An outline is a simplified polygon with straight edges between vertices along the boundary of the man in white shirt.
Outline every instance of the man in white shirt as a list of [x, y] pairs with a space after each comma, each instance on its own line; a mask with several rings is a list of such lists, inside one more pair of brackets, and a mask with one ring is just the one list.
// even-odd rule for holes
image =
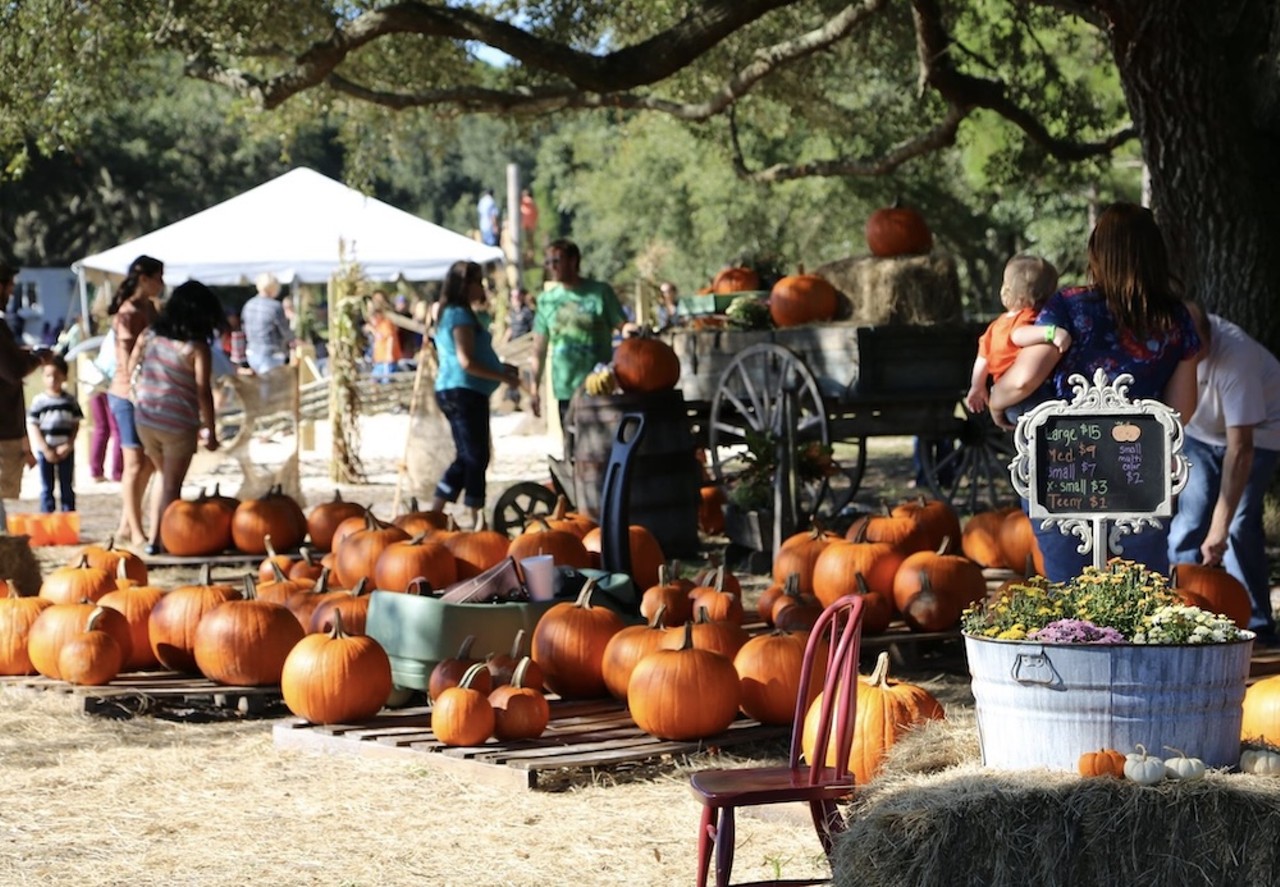
[[1236, 325], [1192, 305], [1200, 337], [1208, 348], [1197, 369], [1198, 408], [1185, 426], [1184, 452], [1192, 463], [1188, 483], [1179, 496], [1170, 532], [1170, 562], [1198, 562], [1211, 566], [1221, 564], [1248, 589], [1254, 606], [1249, 628], [1257, 632], [1259, 645], [1276, 644], [1276, 628], [1270, 600], [1270, 584], [1262, 520], [1264, 498], [1280, 458], [1280, 360]]

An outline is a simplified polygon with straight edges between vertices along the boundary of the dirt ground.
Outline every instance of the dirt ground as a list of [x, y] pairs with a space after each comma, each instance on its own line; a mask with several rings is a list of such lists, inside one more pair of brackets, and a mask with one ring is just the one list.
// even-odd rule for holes
[[[522, 793], [491, 788], [409, 762], [276, 751], [268, 718], [194, 723], [143, 717], [119, 721], [81, 714], [73, 697], [9, 688], [0, 693], [0, 884], [152, 884], [535, 885], [665, 885], [691, 883], [699, 807], [687, 793], [689, 769], [745, 761], [742, 757], [708, 754], [655, 766], [571, 774], [553, 791]], [[744, 816], [740, 819], [736, 879], [821, 876], [829, 871], [803, 810]], [[372, 502], [378, 514], [388, 516], [408, 424], [401, 416], [367, 419], [363, 428], [370, 484], [340, 488], [344, 498]], [[517, 434], [522, 415], [496, 418], [495, 462], [490, 471], [490, 500], [513, 481], [545, 479], [546, 437]], [[119, 504], [117, 484], [79, 484], [83, 540], [100, 540], [115, 527]], [[955, 671], [955, 658], [942, 658], [909, 673], [960, 709], [966, 704], [967, 680]], [[333, 496], [324, 449], [302, 460], [302, 486], [308, 506]], [[217, 481], [234, 494], [240, 479], [235, 465], [202, 459], [190, 475], [188, 495]], [[867, 496], [902, 482], [902, 447], [874, 460]], [[37, 549], [44, 571], [69, 560], [79, 547]], [[267, 464], [280, 457], [289, 443], [262, 442], [254, 460]], [[153, 582], [174, 585], [185, 577], [181, 570], [155, 570]], [[776, 745], [748, 752], [776, 760], [786, 749]]]

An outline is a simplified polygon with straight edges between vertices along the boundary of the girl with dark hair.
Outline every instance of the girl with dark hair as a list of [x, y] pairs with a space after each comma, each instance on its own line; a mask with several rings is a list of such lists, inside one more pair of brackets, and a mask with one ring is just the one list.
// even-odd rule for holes
[[132, 544], [143, 545], [146, 539], [142, 523], [141, 506], [143, 495], [152, 472], [151, 463], [144, 455], [135, 424], [133, 404], [131, 400], [131, 357], [144, 332], [157, 317], [155, 301], [164, 290], [163, 263], [144, 254], [133, 261], [125, 279], [117, 290], [108, 308], [115, 341], [116, 357], [114, 374], [107, 391], [109, 409], [115, 418], [124, 457], [124, 465], [121, 479], [122, 514], [116, 538], [124, 539], [127, 534]]
[[162, 480], [151, 501], [151, 537], [146, 549], [148, 554], [160, 553], [159, 534], [160, 519], [168, 505], [180, 497], [182, 484], [199, 441], [210, 450], [217, 450], [212, 385], [212, 355], [208, 340], [226, 324], [225, 313], [213, 292], [201, 282], [189, 281], [177, 287], [133, 355], [133, 364], [138, 370], [134, 390], [137, 429], [146, 455]]
[[[1046, 342], [1021, 348], [1012, 367], [994, 384], [989, 401], [993, 418], [1003, 424], [1002, 411], [1052, 399], [1072, 400], [1071, 375], [1080, 375], [1091, 382], [1096, 369], [1103, 369], [1111, 381], [1123, 373], [1132, 376], [1129, 398], [1159, 400], [1188, 418], [1194, 413], [1197, 399], [1196, 363], [1201, 344], [1191, 315], [1175, 289], [1161, 232], [1150, 209], [1128, 203], [1116, 203], [1103, 210], [1088, 241], [1088, 286], [1063, 289], [1048, 300], [1035, 322], [1046, 329]], [[1092, 555], [1079, 553], [1077, 538], [1060, 533], [1056, 526], [1044, 531], [1033, 521], [1045, 564], [1045, 575], [1052, 581], [1070, 580], [1091, 562]], [[1124, 539], [1124, 557], [1145, 564], [1153, 572], [1168, 573], [1168, 528], [1146, 527]], [[1068, 332], [1071, 344], [1063, 352], [1053, 341], [1056, 329]]]
[[489, 397], [502, 382], [515, 387], [520, 383], [516, 367], [501, 362], [494, 351], [490, 332], [478, 319], [472, 307], [472, 300], [484, 292], [482, 268], [477, 263], [460, 261], [451, 266], [443, 284], [435, 338], [439, 367], [435, 387], [437, 403], [450, 424], [456, 451], [455, 459], [445, 471], [436, 488], [431, 510], [442, 511], [446, 502], [455, 502], [460, 494], [475, 527], [485, 506], [485, 475], [490, 455]]

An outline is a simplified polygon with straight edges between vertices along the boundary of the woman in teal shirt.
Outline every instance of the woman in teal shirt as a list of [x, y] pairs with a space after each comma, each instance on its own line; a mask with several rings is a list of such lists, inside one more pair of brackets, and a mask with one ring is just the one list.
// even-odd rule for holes
[[501, 383], [517, 386], [520, 382], [517, 368], [501, 362], [494, 351], [490, 332], [479, 320], [471, 306], [472, 299], [484, 292], [482, 269], [477, 263], [458, 261], [451, 266], [443, 284], [440, 311], [434, 338], [439, 367], [434, 390], [437, 403], [450, 424], [457, 454], [437, 485], [431, 507], [434, 511], [442, 511], [446, 502], [455, 502], [460, 494], [475, 527], [485, 506], [485, 474], [490, 456], [489, 398]]

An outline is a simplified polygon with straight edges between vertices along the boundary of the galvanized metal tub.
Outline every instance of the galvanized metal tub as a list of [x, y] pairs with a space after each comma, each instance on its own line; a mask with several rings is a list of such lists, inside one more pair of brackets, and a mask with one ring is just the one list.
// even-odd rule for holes
[[1235, 766], [1239, 760], [1242, 708], [1253, 638], [1232, 643], [1197, 645], [1066, 645], [994, 640], [965, 635], [984, 766], [1000, 769], [1044, 768], [1075, 771], [1080, 754], [1108, 747], [1128, 753], [1139, 743], [1158, 755], [1167, 745], [1202, 759], [1211, 767]]

